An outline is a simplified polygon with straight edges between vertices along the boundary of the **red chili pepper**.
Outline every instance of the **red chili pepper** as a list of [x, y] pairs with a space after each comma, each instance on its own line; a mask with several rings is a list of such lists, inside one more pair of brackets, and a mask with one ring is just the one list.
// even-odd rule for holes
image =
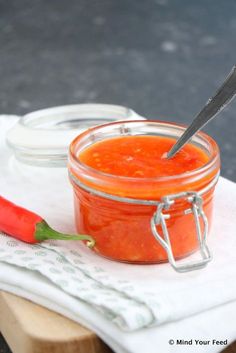
[[87, 235], [75, 235], [63, 234], [56, 231], [51, 228], [41, 217], [34, 213], [24, 208], [20, 207], [0, 196], [0, 231], [12, 236], [22, 241], [29, 243], [35, 243], [43, 241], [48, 239], [69, 240], [83, 240], [87, 241], [87, 246], [92, 247], [95, 245], [95, 240], [91, 236]]

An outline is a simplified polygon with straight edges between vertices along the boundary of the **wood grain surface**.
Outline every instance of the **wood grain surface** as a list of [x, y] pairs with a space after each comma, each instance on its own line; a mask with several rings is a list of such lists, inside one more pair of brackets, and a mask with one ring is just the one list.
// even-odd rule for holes
[[108, 346], [90, 330], [58, 314], [24, 299], [8, 293], [0, 291], [0, 330], [11, 349], [15, 353], [112, 353]]
[[[112, 350], [94, 333], [88, 329], [58, 314], [24, 299], [8, 293], [0, 291], [0, 330], [11, 349], [13, 353], [112, 353]], [[223, 353], [236, 353], [236, 342], [226, 348]], [[163, 353], [165, 352], [156, 352]]]

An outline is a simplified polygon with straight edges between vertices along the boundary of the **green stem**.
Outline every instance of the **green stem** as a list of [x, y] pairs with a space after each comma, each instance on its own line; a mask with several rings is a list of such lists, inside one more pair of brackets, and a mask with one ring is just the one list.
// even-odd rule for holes
[[79, 235], [63, 234], [56, 231], [49, 226], [45, 221], [42, 221], [38, 223], [37, 222], [36, 227], [35, 236], [36, 240], [40, 242], [46, 240], [50, 239], [61, 240], [87, 240], [86, 245], [90, 248], [94, 247], [95, 243], [95, 241], [91, 236], [87, 235]]

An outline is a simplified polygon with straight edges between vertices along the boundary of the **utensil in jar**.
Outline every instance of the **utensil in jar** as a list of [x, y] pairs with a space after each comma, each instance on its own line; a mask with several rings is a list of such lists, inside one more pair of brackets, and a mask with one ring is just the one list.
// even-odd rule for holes
[[203, 108], [197, 115], [191, 124], [180, 137], [167, 154], [167, 159], [171, 158], [192, 138], [194, 134], [202, 128], [211, 120], [221, 111], [225, 108], [228, 103], [233, 99], [236, 93], [236, 66], [235, 64], [224, 82], [213, 97], [209, 99], [205, 106]]

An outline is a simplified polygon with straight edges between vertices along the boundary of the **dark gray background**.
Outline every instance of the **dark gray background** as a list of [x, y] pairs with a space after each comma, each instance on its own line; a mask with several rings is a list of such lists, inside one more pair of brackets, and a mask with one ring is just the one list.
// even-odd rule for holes
[[[22, 114], [38, 109], [58, 105], [93, 102], [121, 104], [132, 108], [139, 113], [153, 119], [169, 120], [188, 124], [205, 102], [214, 92], [236, 62], [236, 0], [230, 0], [109, 0], [55, 0], [0, 0], [0, 113]], [[220, 114], [205, 130], [215, 138], [220, 146], [222, 159], [222, 175], [236, 182], [235, 136], [236, 132], [236, 100]], [[9, 351], [0, 340], [0, 353]]]

